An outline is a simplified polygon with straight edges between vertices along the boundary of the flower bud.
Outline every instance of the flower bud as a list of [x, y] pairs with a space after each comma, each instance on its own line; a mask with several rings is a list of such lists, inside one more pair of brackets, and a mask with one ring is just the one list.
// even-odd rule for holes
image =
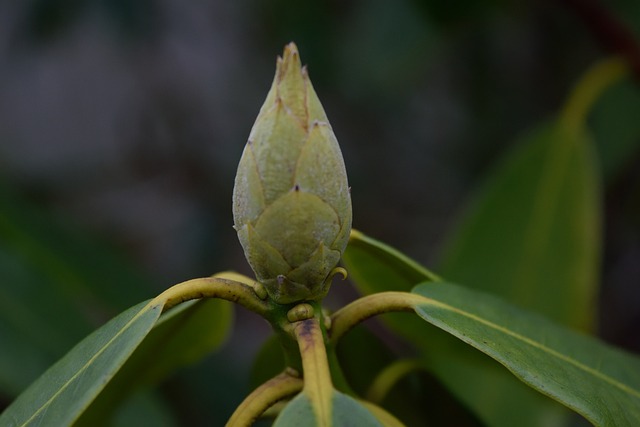
[[337, 264], [347, 244], [352, 220], [351, 203], [345, 167], [339, 146], [320, 102], [309, 79], [306, 67], [302, 67], [295, 43], [285, 46], [283, 57], [277, 59], [275, 78], [250, 134], [238, 167], [233, 194], [233, 207], [234, 225], [248, 262], [272, 299], [280, 304], [319, 299], [326, 295], [331, 281], [331, 272]]

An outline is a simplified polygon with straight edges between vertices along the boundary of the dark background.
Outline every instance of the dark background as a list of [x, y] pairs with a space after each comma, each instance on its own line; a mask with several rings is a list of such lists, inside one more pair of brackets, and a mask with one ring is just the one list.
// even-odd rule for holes
[[[640, 71], [636, 41], [640, 32], [640, 2], [629, 0], [604, 1], [446, 1], [429, 0], [295, 1], [25, 0], [0, 2], [0, 181], [4, 203], [22, 207], [116, 253], [143, 278], [103, 319], [182, 280], [231, 269], [250, 274], [233, 228], [230, 202], [236, 166], [251, 127], [273, 78], [275, 59], [287, 42], [295, 40], [342, 148], [352, 188], [355, 227], [395, 246], [427, 266], [437, 267], [439, 251], [483, 176], [519, 135], [557, 113], [576, 80], [594, 63], [614, 53], [624, 53]], [[640, 353], [640, 89], [630, 79], [596, 107], [590, 123], [602, 158], [605, 206], [600, 335], [609, 342]], [[178, 401], [180, 381], [194, 383], [197, 396], [180, 403], [182, 420], [226, 419], [213, 402], [222, 399], [237, 403], [248, 390], [248, 365], [269, 328], [259, 319], [241, 312], [229, 345], [194, 368], [168, 392]], [[220, 362], [232, 367], [218, 372], [214, 366]], [[8, 279], [0, 269], [0, 291]], [[80, 252], [72, 263], [87, 264]]]

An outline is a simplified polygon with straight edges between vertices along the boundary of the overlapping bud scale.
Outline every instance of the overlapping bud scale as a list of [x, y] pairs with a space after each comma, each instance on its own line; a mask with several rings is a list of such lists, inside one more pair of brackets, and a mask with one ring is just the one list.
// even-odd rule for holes
[[281, 304], [320, 299], [325, 296], [329, 286], [329, 275], [338, 262], [345, 248], [351, 227], [351, 203], [345, 167], [340, 149], [322, 106], [310, 82], [306, 68], [302, 67], [296, 46], [292, 43], [286, 46], [282, 59], [278, 58], [275, 79], [250, 134], [239, 164], [234, 187], [233, 202], [234, 225], [248, 261], [256, 275], [274, 301]]

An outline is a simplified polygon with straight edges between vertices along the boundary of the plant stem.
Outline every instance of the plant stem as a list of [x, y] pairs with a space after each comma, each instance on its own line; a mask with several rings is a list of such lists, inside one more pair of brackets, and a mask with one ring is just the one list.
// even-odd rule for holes
[[415, 304], [419, 302], [424, 302], [425, 298], [415, 294], [404, 292], [382, 292], [366, 296], [358, 299], [337, 311], [331, 317], [331, 328], [329, 332], [331, 345], [335, 345], [342, 336], [358, 324], [367, 319], [373, 316], [389, 312], [401, 312], [414, 311]]
[[250, 425], [268, 409], [276, 403], [299, 392], [303, 387], [303, 382], [299, 377], [289, 370], [285, 371], [264, 383], [250, 394], [236, 409], [225, 426], [230, 427], [242, 427]]
[[627, 64], [620, 58], [615, 57], [598, 62], [592, 66], [576, 84], [561, 112], [561, 119], [570, 130], [577, 131], [583, 127], [589, 112], [592, 108], [595, 102], [602, 94], [606, 89], [626, 75], [629, 71]]
[[423, 369], [423, 365], [419, 360], [413, 359], [407, 359], [403, 360], [399, 360], [389, 365], [378, 374], [369, 388], [366, 394], [366, 399], [374, 403], [380, 404], [398, 381], [410, 373], [416, 371]]
[[631, 28], [610, 8], [610, 2], [604, 2], [597, 0], [563, 0], [564, 3], [572, 9], [575, 14], [583, 20], [597, 41], [607, 50], [612, 54], [619, 55], [626, 60], [637, 81], [640, 81], [640, 44]]
[[317, 419], [321, 425], [331, 426], [331, 414], [332, 406], [333, 388], [326, 350], [324, 343], [324, 337], [320, 323], [318, 318], [314, 317], [309, 319], [300, 321], [295, 324], [294, 329], [295, 336], [298, 343], [302, 360], [304, 384], [303, 390], [311, 402]]
[[176, 305], [189, 300], [203, 298], [219, 298], [237, 303], [250, 310], [264, 316], [268, 313], [270, 306], [267, 302], [259, 298], [250, 284], [227, 278], [229, 276], [236, 278], [242, 278], [243, 276], [232, 273], [231, 275], [223, 273], [222, 275], [205, 278], [199, 278], [186, 281], [173, 286], [162, 293], [152, 300], [150, 304], [162, 306], [165, 311]]

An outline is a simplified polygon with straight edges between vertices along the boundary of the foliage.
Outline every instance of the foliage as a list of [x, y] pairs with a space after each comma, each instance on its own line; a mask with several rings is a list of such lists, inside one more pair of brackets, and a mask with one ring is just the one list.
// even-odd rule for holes
[[[222, 344], [230, 327], [230, 305], [217, 299], [233, 301], [269, 320], [284, 351], [276, 353], [266, 348], [258, 357], [259, 366], [286, 366], [255, 389], [230, 418], [229, 425], [247, 425], [261, 416], [277, 416], [273, 425], [402, 425], [425, 416], [423, 407], [415, 405], [395, 410], [389, 391], [411, 375], [421, 386], [401, 392], [421, 396], [426, 377], [437, 380], [469, 413], [468, 422], [493, 426], [524, 425], [565, 425], [573, 411], [596, 425], [634, 426], [640, 423], [640, 358], [585, 335], [593, 331], [600, 250], [600, 176], [585, 117], [602, 91], [625, 74], [625, 66], [616, 59], [598, 64], [581, 81], [556, 120], [544, 124], [521, 140], [493, 171], [451, 241], [439, 271], [447, 281], [395, 249], [353, 230], [342, 260], [363, 296], [329, 315], [320, 304], [324, 293], [277, 301], [259, 282], [235, 273], [224, 273], [175, 285], [152, 300], [133, 306], [90, 334], [27, 388], [0, 416], [0, 426], [109, 424], [122, 404], [138, 391], [160, 383], [188, 364], [195, 363]], [[44, 273], [55, 275], [68, 297], [48, 303], [43, 311], [61, 307], [77, 314], [77, 328], [90, 321], [82, 311], [82, 280], [76, 280], [65, 265], [66, 259], [43, 241], [20, 237], [19, 218], [5, 208], [0, 225], [11, 250], [5, 250], [7, 266], [18, 251], [26, 265], [21, 274], [41, 274], [25, 261], [46, 259]], [[404, 360], [392, 351], [366, 355], [339, 350], [348, 333], [364, 320], [382, 314], [384, 324], [411, 346], [411, 360]], [[3, 357], [5, 393], [16, 393], [29, 375], [12, 372], [18, 357], [25, 354], [38, 370], [46, 362], [37, 346], [22, 348]], [[5, 307], [3, 322], [30, 332], [30, 311], [18, 306]], [[45, 348], [58, 342], [45, 332], [46, 321], [37, 318], [42, 335], [31, 341]], [[383, 348], [376, 334], [362, 337], [365, 343]], [[19, 342], [12, 328], [0, 329], [9, 342]], [[352, 377], [370, 385], [367, 392], [356, 391]], [[15, 300], [27, 304], [34, 296], [16, 291]], [[379, 372], [367, 372], [374, 365]]]

